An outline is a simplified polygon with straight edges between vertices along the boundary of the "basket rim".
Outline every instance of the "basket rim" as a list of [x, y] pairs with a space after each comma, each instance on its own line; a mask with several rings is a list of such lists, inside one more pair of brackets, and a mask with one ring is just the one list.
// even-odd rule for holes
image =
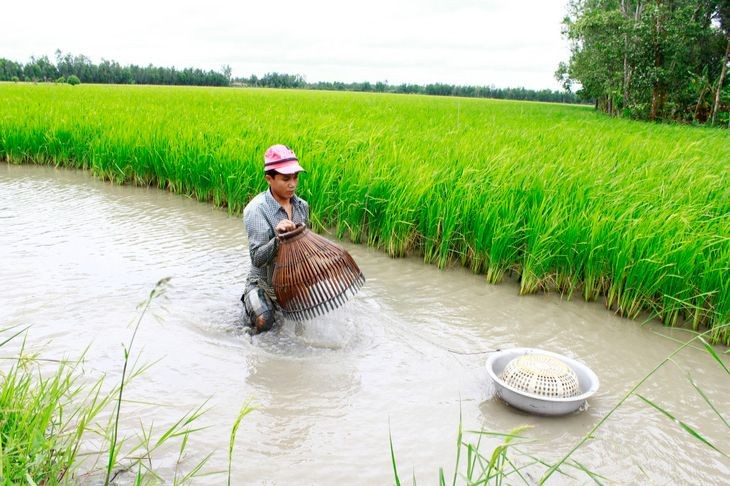
[[295, 229], [287, 232], [279, 233], [276, 237], [283, 241], [289, 240], [303, 233], [307, 228], [305, 224], [301, 223], [297, 223]]

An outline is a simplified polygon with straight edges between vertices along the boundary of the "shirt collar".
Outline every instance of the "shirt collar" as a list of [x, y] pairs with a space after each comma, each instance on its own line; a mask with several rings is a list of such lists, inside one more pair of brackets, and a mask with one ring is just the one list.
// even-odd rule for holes
[[[271, 187], [266, 190], [265, 198], [268, 205], [273, 206], [278, 208], [281, 207], [280, 203], [274, 198], [271, 192]], [[300, 205], [300, 199], [295, 195], [290, 199], [293, 207]]]

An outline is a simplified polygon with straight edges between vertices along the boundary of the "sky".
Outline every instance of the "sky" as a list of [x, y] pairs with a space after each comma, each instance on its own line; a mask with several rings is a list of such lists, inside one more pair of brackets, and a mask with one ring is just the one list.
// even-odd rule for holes
[[561, 35], [561, 23], [566, 13], [567, 0], [369, 0], [365, 1], [295, 0], [179, 0], [175, 1], [127, 0], [116, 2], [77, 0], [4, 0], [0, 5], [0, 56], [25, 64], [33, 56], [47, 56], [55, 62], [55, 50], [88, 57], [94, 64], [106, 59], [128, 64], [221, 70], [223, 65], [230, 65], [234, 77], [261, 76], [269, 72], [300, 74], [309, 82], [321, 81], [409, 83], [420, 84], [436, 83], [560, 90], [554, 74], [559, 62], [569, 60], [569, 44]]

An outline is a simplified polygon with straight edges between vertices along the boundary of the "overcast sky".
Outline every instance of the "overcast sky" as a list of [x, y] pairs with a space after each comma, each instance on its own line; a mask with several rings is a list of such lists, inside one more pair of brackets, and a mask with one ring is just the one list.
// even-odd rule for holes
[[273, 72], [303, 75], [307, 81], [359, 81], [426, 84], [436, 82], [493, 86], [561, 89], [553, 76], [559, 62], [568, 60], [568, 45], [559, 32], [568, 0], [367, 0], [363, 1], [297, 0], [179, 0], [175, 1], [135, 0], [108, 2], [101, 0], [3, 0], [0, 6], [0, 56], [24, 63], [32, 56], [48, 55], [53, 61], [56, 49], [76, 55], [83, 54], [98, 64], [103, 58], [125, 64], [185, 67], [220, 70], [222, 65], [230, 65], [234, 76], [262, 75]]

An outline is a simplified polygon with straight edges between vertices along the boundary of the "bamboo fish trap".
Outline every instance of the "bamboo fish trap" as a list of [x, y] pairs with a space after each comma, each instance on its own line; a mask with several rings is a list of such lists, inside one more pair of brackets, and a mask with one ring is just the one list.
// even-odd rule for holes
[[365, 281], [364, 275], [348, 252], [338, 245], [311, 231], [304, 225], [298, 225], [296, 229], [279, 235], [280, 243], [273, 273], [273, 287], [277, 298], [286, 316], [294, 320], [301, 321], [313, 318], [326, 313], [339, 307], [358, 291]]

